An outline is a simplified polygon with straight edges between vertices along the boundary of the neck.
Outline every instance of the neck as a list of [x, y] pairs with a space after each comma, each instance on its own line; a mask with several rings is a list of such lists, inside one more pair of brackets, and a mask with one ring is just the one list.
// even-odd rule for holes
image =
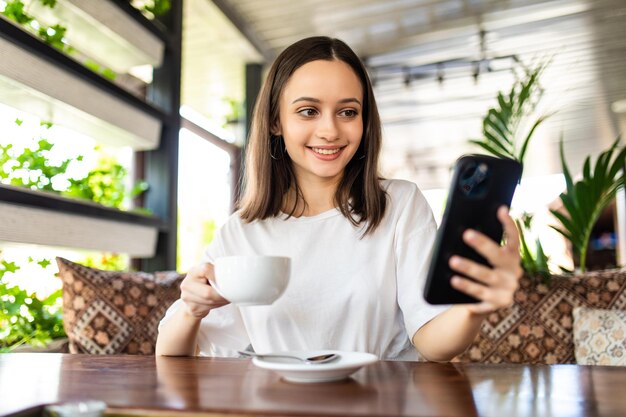
[[334, 179], [327, 181], [317, 181], [313, 183], [299, 183], [301, 193], [303, 198], [296, 199], [295, 189], [291, 188], [286, 196], [284, 206], [290, 212], [297, 199], [296, 209], [294, 213], [296, 217], [304, 216], [307, 217], [314, 216], [329, 210], [335, 207], [334, 197], [338, 186], [338, 181]]

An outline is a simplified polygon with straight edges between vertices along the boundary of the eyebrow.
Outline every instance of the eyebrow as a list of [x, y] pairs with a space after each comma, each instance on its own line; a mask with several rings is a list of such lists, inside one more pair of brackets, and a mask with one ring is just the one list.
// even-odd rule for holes
[[[322, 102], [319, 99], [311, 97], [299, 97], [292, 102], [292, 104], [302, 101], [308, 101], [318, 103]], [[357, 103], [361, 106], [361, 102], [356, 98], [347, 98], [339, 100], [339, 103]]]

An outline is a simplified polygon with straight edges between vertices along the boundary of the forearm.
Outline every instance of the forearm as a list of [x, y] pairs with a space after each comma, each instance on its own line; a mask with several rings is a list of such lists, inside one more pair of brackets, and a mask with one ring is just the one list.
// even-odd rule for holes
[[170, 320], [161, 327], [157, 338], [155, 354], [159, 356], [165, 355], [170, 356], [194, 356], [196, 352], [196, 340], [201, 321], [201, 318], [195, 317], [188, 313], [182, 305], [174, 314]]
[[454, 306], [440, 314], [427, 323], [418, 330], [413, 337], [413, 343], [422, 356], [429, 361], [447, 361], [464, 352], [469, 345], [473, 342], [479, 330], [485, 315], [476, 314], [461, 306]]

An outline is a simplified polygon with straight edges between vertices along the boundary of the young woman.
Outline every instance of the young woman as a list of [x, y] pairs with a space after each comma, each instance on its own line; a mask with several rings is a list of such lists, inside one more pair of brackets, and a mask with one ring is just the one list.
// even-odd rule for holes
[[[367, 71], [355, 53], [341, 40], [313, 36], [291, 45], [274, 62], [257, 102], [246, 157], [246, 184], [239, 211], [223, 226], [206, 253], [206, 261], [190, 271], [181, 286], [181, 299], [170, 308], [160, 327], [156, 350], [158, 355], [186, 355], [237, 356], [236, 351], [252, 346], [257, 352], [318, 349], [330, 349], [371, 352], [384, 359], [448, 361], [461, 352], [472, 342], [485, 315], [511, 304], [521, 274], [517, 229], [504, 206], [498, 213], [508, 239], [503, 247], [475, 231], [467, 230], [463, 239], [489, 261], [491, 268], [457, 257], [451, 257], [451, 268], [476, 280], [453, 277], [454, 287], [481, 300], [478, 304], [436, 308], [425, 303], [421, 293], [437, 228], [429, 207], [416, 185], [405, 181], [382, 179], [377, 170], [381, 145], [381, 124]], [[213, 260], [227, 255], [278, 255], [292, 258], [291, 282], [283, 296], [270, 306], [236, 307], [221, 297], [207, 282], [213, 274]]]

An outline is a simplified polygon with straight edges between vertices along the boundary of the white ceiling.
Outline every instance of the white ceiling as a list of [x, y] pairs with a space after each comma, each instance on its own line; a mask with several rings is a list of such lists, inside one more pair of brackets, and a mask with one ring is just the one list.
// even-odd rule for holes
[[[505, 70], [482, 74], [474, 81], [471, 60], [517, 55], [527, 65], [549, 59], [553, 60], [541, 79], [546, 92], [537, 113], [556, 112], [536, 134], [526, 162], [525, 175], [532, 176], [559, 172], [558, 141], [563, 136], [571, 170], [579, 173], [584, 156], [597, 154], [616, 138], [619, 128], [619, 115], [611, 110], [612, 103], [626, 99], [626, 1], [620, 0], [394, 0], [387, 1], [327, 0], [185, 0], [186, 7], [183, 58], [183, 102], [204, 114], [215, 116], [223, 96], [243, 100], [243, 70], [245, 62], [270, 62], [284, 47], [301, 38], [313, 35], [326, 35], [341, 38], [353, 47], [370, 68], [384, 126], [383, 170], [386, 175], [411, 179], [425, 189], [446, 187], [452, 162], [463, 153], [478, 150], [468, 146], [467, 140], [480, 134], [481, 120], [499, 89], [509, 89], [514, 79], [511, 71]], [[457, 66], [443, 65], [443, 82], [437, 80], [437, 62], [453, 60]], [[408, 66], [420, 74], [407, 85], [405, 78]], [[503, 59], [493, 63], [507, 67], [512, 60]], [[485, 32], [481, 48], [480, 30]]]

